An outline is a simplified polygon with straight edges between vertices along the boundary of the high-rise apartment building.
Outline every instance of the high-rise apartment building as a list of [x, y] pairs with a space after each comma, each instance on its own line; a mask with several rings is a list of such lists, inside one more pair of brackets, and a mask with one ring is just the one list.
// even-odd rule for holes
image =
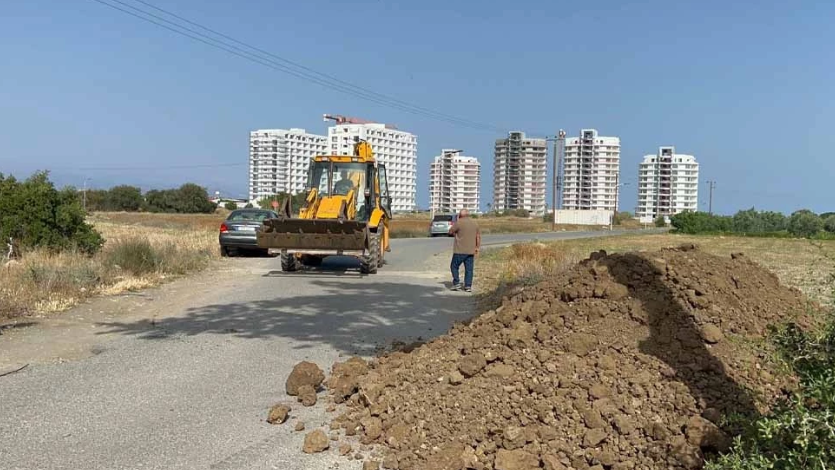
[[646, 155], [639, 167], [638, 205], [636, 215], [642, 223], [650, 223], [659, 216], [667, 217], [683, 211], [698, 211], [699, 165], [693, 155], [676, 154], [674, 146], [660, 147], [657, 155]]
[[493, 209], [499, 211], [521, 209], [527, 210], [534, 215], [541, 215], [545, 212], [547, 144], [545, 139], [527, 138], [524, 132], [513, 131], [509, 133], [508, 138], [495, 140], [493, 199]]
[[305, 190], [310, 159], [317, 155], [327, 153], [326, 137], [307, 133], [304, 129], [268, 129], [252, 131], [250, 135], [250, 155], [249, 200], [255, 201], [272, 196], [279, 192], [286, 192], [294, 194]]
[[441, 155], [435, 157], [431, 164], [430, 179], [430, 209], [440, 212], [457, 212], [463, 209], [476, 213], [480, 211], [479, 197], [480, 191], [480, 164], [477, 158], [473, 157], [463, 156], [461, 150], [442, 149]]
[[386, 164], [389, 193], [392, 198], [392, 211], [398, 212], [411, 211], [416, 208], [417, 150], [417, 137], [410, 133], [396, 129], [392, 126], [379, 123], [341, 123], [329, 128], [328, 135], [329, 148], [333, 154], [352, 154], [355, 138], [367, 141], [371, 146], [375, 156], [379, 162]]
[[565, 150], [562, 189], [562, 210], [602, 210], [617, 211], [619, 186], [620, 139], [616, 137], [606, 137], [598, 135], [598, 131], [594, 129], [582, 129], [579, 137], [570, 137], [565, 139]]

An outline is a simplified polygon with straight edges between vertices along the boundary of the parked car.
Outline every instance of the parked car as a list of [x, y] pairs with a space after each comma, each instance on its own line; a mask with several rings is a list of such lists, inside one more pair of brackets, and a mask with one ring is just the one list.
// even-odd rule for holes
[[434, 216], [429, 229], [429, 234], [431, 238], [439, 235], [450, 236], [449, 231], [457, 219], [457, 215], [453, 214], [438, 214]]
[[222, 256], [233, 256], [243, 251], [257, 251], [267, 254], [267, 250], [261, 249], [257, 246], [256, 233], [261, 229], [263, 221], [268, 218], [275, 218], [279, 216], [273, 211], [258, 209], [241, 209], [232, 211], [220, 226], [219, 237], [220, 251]]

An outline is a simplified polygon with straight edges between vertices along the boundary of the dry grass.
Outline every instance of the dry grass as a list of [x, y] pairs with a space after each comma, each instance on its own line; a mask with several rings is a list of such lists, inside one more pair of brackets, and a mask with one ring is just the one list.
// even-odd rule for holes
[[[92, 218], [94, 222], [120, 225], [172, 229], [203, 230], [216, 231], [226, 215], [226, 211], [215, 214], [164, 214], [142, 213], [96, 213]], [[543, 222], [541, 218], [499, 217], [481, 217], [477, 219], [483, 233], [534, 233], [551, 231], [552, 227], [550, 222]], [[412, 238], [427, 237], [430, 220], [428, 214], [410, 214], [408, 215], [395, 215], [391, 222], [392, 238]], [[568, 231], [605, 229], [607, 227], [597, 227], [570, 225], [558, 225], [556, 230], [564, 230]], [[626, 224], [617, 228], [640, 228], [636, 221], [634, 224]]]
[[651, 251], [668, 246], [674, 246], [686, 243], [695, 243], [704, 251], [721, 256], [727, 256], [735, 252], [740, 252], [777, 274], [783, 284], [798, 288], [811, 298], [826, 304], [830, 302], [832, 291], [832, 277], [835, 270], [835, 241], [811, 242], [807, 240], [764, 238], [690, 236], [665, 234], [653, 235], [644, 234], [592, 239], [522, 244], [487, 253], [483, 256], [479, 269], [479, 276], [485, 293], [499, 287], [495, 295], [503, 295], [502, 286], [534, 283], [546, 276], [565, 270], [594, 251], [602, 249], [608, 252], [641, 251]]
[[[483, 234], [514, 233], [539, 233], [552, 231], [552, 226], [550, 222], [545, 222], [540, 218], [500, 217], [480, 217], [476, 220]], [[428, 216], [396, 216], [392, 221], [392, 238], [411, 238], [428, 237], [430, 222]], [[600, 230], [607, 229], [607, 227], [571, 225], [557, 225], [556, 229], [560, 231], [593, 230]], [[640, 228], [640, 224], [636, 226], [626, 226], [617, 228]]]
[[[218, 256], [216, 232], [208, 230], [208, 224], [200, 220], [207, 227], [201, 229], [184, 221], [195, 218], [184, 218], [179, 228], [146, 226], [142, 224], [127, 225], [99, 216], [92, 217], [92, 224], [105, 236], [106, 242], [101, 252], [92, 257], [77, 253], [52, 254], [45, 251], [27, 252], [21, 261], [0, 268], [0, 318], [7, 318], [28, 314], [49, 313], [65, 310], [94, 295], [110, 295], [153, 286], [171, 277], [199, 270], [207, 266], [211, 259]], [[137, 267], [137, 259], [148, 258], [151, 263]]]
[[227, 211], [220, 211], [215, 214], [167, 214], [118, 212], [106, 213], [94, 213], [90, 219], [94, 224], [102, 224], [110, 226], [135, 227], [146, 227], [168, 229], [194, 230], [217, 231], [221, 223], [227, 215]]

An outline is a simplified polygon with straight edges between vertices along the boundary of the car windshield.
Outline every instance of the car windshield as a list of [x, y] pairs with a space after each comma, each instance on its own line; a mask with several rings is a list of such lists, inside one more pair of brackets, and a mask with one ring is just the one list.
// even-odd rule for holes
[[437, 215], [433, 218], [433, 222], [452, 222], [453, 220], [453, 215]]
[[234, 211], [228, 216], [227, 221], [234, 222], [241, 222], [252, 221], [261, 222], [265, 219], [275, 217], [275, 215], [268, 211]]

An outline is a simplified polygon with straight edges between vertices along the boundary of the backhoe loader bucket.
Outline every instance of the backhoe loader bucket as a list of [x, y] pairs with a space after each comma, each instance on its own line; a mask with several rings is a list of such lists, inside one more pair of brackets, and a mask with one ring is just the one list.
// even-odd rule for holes
[[265, 220], [263, 229], [257, 234], [257, 243], [260, 248], [283, 250], [290, 252], [297, 252], [314, 253], [318, 251], [337, 252], [346, 252], [363, 251], [367, 246], [367, 222], [332, 219], [318, 219], [278, 218]]

